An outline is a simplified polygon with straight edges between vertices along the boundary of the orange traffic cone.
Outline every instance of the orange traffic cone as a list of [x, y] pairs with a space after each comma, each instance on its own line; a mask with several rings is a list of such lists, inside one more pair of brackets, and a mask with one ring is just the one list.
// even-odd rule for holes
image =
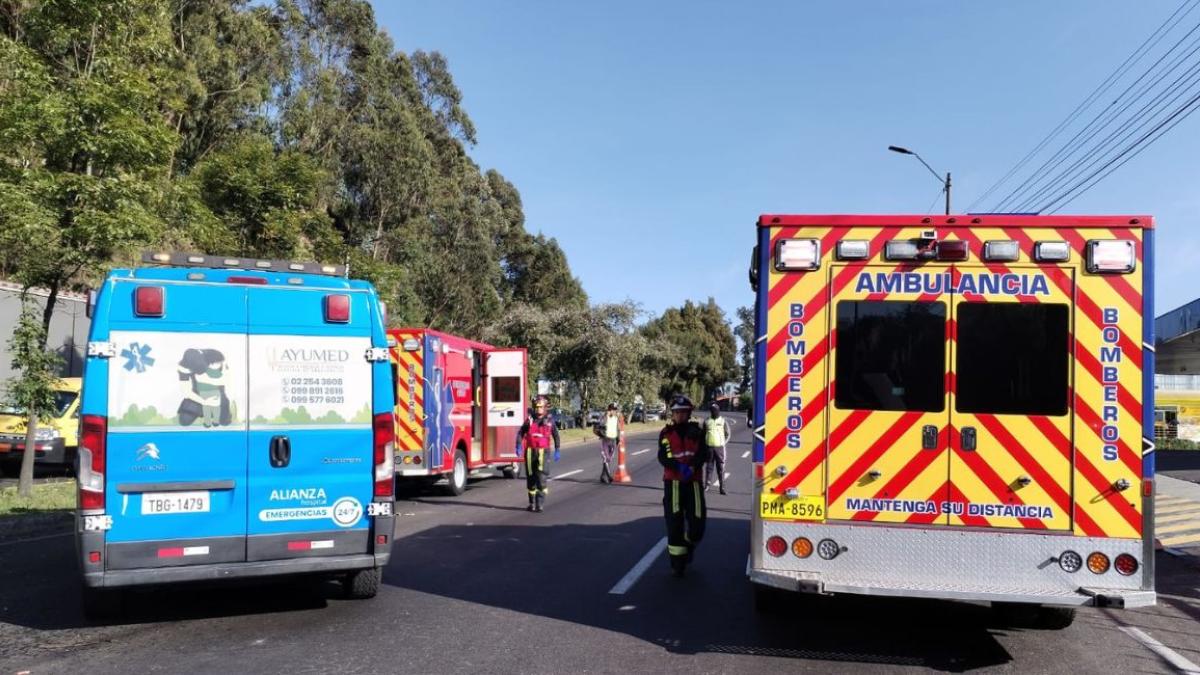
[[624, 435], [620, 439], [618, 447], [618, 464], [617, 469], [613, 476], [613, 482], [629, 483], [633, 482], [631, 476], [626, 467], [626, 445]]

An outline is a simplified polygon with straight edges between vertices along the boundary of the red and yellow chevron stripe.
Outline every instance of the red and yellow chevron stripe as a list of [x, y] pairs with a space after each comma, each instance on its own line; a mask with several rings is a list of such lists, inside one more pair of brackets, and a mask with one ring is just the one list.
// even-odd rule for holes
[[[790, 273], [766, 269], [767, 322], [761, 339], [766, 341], [764, 412], [764, 489], [779, 493], [794, 487], [803, 495], [824, 495], [829, 518], [868, 522], [1073, 531], [1076, 535], [1137, 538], [1141, 535], [1141, 396], [1142, 270], [1126, 275], [1092, 275], [1084, 271], [1085, 247], [1089, 239], [1127, 239], [1135, 241], [1141, 259], [1140, 228], [1008, 227], [937, 227], [941, 238], [967, 240], [973, 253], [966, 263], [929, 263], [923, 271], [969, 270], [1044, 276], [1049, 293], [1030, 295], [929, 294], [854, 290], [852, 283], [862, 271], [907, 271], [915, 268], [882, 260], [885, 241], [918, 237], [922, 228], [837, 226], [771, 227], [771, 243], [793, 236], [820, 240], [823, 265], [813, 273]], [[1061, 416], [958, 413], [955, 409], [956, 308], [971, 302], [1051, 303], [1069, 305], [1071, 411]], [[939, 297], [947, 304], [946, 409], [941, 412], [838, 410], [832, 403], [835, 393], [836, 325], [832, 313], [839, 300], [932, 300]], [[849, 498], [899, 500], [938, 504], [938, 513], [879, 511], [846, 508]], [[991, 263], [978, 260], [985, 240], [1016, 240], [1021, 248], [1020, 263]], [[972, 513], [967, 504], [1039, 505], [1049, 507], [1050, 516], [1041, 518]], [[1069, 262], [1056, 265], [1032, 263], [1035, 241], [1066, 241], [1073, 251]], [[833, 256], [836, 244], [841, 238], [870, 241], [870, 259], [856, 263], [838, 263]], [[938, 450], [921, 450], [922, 426], [938, 427]], [[979, 443], [974, 451], [962, 451], [961, 429], [974, 427]]]
[[[424, 387], [425, 383], [423, 361], [424, 336], [418, 332], [395, 332], [388, 335], [396, 337], [395, 342], [389, 349], [391, 360], [396, 370], [396, 406], [395, 410], [397, 451], [423, 451], [425, 438]], [[404, 339], [417, 339], [423, 348], [410, 352], [403, 349]]]

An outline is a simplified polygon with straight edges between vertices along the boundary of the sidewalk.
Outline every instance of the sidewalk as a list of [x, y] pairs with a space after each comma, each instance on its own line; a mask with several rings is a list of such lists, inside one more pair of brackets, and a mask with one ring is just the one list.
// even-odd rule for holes
[[1158, 541], [1167, 552], [1177, 556], [1190, 558], [1200, 566], [1200, 485], [1161, 474], [1156, 474], [1155, 519], [1155, 535]]

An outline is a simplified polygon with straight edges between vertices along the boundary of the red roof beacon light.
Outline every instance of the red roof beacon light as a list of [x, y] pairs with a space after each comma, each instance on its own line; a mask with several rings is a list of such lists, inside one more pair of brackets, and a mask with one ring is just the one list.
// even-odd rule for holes
[[329, 323], [349, 323], [351, 311], [350, 308], [350, 296], [343, 294], [330, 294], [325, 297], [325, 321]]
[[138, 286], [134, 292], [134, 311], [136, 316], [148, 318], [160, 318], [164, 316], [165, 296], [163, 286]]
[[944, 240], [936, 243], [936, 256], [939, 261], [964, 261], [969, 259], [969, 247], [967, 242], [962, 240]]

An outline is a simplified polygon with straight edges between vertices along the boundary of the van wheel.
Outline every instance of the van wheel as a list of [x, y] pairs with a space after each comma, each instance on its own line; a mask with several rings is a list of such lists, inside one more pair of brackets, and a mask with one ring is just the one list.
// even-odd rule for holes
[[351, 599], [368, 599], [376, 596], [381, 581], [381, 571], [379, 567], [351, 572], [343, 581], [343, 587], [346, 598]]
[[465, 490], [467, 479], [467, 470], [466, 457], [462, 450], [458, 450], [455, 454], [451, 471], [447, 480], [447, 490], [450, 495], [455, 496], [461, 495]]
[[82, 607], [85, 618], [99, 620], [117, 617], [123, 612], [123, 596], [122, 591], [85, 587], [82, 590]]
[[513, 479], [517, 478], [518, 469], [516, 464], [514, 464], [508, 467], [507, 467], [502, 470], [502, 475], [507, 479]]

